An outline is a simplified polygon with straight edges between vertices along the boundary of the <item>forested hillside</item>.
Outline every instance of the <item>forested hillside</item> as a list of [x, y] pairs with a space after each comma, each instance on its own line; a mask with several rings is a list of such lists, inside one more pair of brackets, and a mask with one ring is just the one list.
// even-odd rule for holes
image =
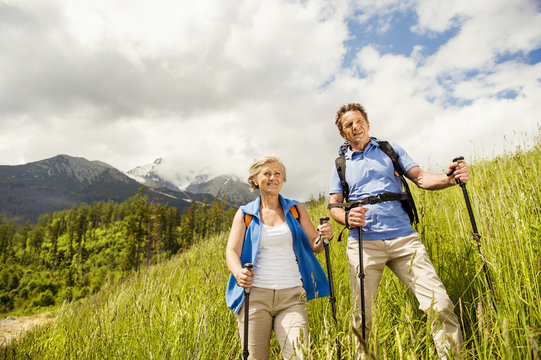
[[133, 272], [138, 272], [143, 268], [169, 258], [180, 251], [187, 249], [198, 240], [222, 231], [228, 227], [234, 214], [234, 209], [227, 210], [224, 201], [217, 200], [210, 204], [193, 202], [184, 214], [180, 214], [178, 208], [157, 203], [150, 203], [142, 188], [139, 193], [123, 203], [108, 202], [84, 203], [71, 209], [41, 216], [37, 225], [20, 225], [4, 221], [0, 216], [0, 315], [10, 312], [33, 312], [45, 307], [82, 298], [99, 290], [105, 282], [113, 282]]
[[[215, 197], [209, 194], [195, 194], [190, 192], [160, 188], [147, 187], [124, 174], [120, 171], [109, 165], [100, 161], [89, 161], [85, 159], [66, 155], [59, 155], [48, 159], [21, 165], [9, 166], [0, 165], [0, 214], [8, 221], [23, 224], [27, 220], [35, 224], [41, 215], [69, 209], [84, 202], [88, 204], [96, 202], [111, 201], [119, 203], [123, 202], [134, 195], [141, 187], [145, 187], [148, 198], [153, 201], [177, 207], [182, 213], [189, 207], [192, 201], [205, 201], [212, 202]], [[234, 199], [228, 196], [228, 205], [235, 204]]]

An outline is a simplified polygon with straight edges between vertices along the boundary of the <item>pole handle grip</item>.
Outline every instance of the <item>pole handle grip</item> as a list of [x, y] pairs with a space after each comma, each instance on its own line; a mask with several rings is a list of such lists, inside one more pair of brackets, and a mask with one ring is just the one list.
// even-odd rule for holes
[[[253, 268], [253, 264], [251, 263], [245, 263], [244, 266], [245, 269], [251, 270]], [[250, 293], [250, 288], [244, 288], [244, 292], [246, 296], [247, 295]]]
[[[319, 221], [321, 226], [323, 224], [325, 223], [328, 223], [330, 219], [330, 218], [326, 216], [324, 217], [320, 217]], [[321, 236], [316, 240], [315, 245], [318, 245], [320, 241], [321, 237]]]
[[[454, 158], [453, 158], [452, 162], [460, 162], [464, 160], [464, 157], [462, 156], [458, 156]], [[453, 168], [450, 172], [446, 174], [448, 177], [454, 174], [455, 170], [455, 168]], [[457, 184], [461, 184], [463, 182], [458, 179], [455, 179], [455, 180]]]

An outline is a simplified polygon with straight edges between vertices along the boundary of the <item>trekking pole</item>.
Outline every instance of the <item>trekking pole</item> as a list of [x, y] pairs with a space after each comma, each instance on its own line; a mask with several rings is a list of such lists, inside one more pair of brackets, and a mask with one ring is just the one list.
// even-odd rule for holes
[[[472, 208], [469, 197], [465, 182], [464, 182], [459, 179], [455, 178], [456, 183], [461, 187], [464, 197], [467, 209], [472, 227], [473, 232], [473, 236], [476, 241], [479, 254], [483, 262], [482, 268], [484, 273], [487, 284], [491, 292], [495, 295], [494, 290], [486, 265], [486, 261], [483, 255], [480, 241], [481, 237], [478, 231]], [[451, 161], [459, 163], [464, 160], [464, 156], [458, 156]], [[455, 169], [446, 175], [449, 176], [454, 173]]]
[[[362, 333], [362, 340], [366, 342], [366, 335], [365, 300], [365, 296], [364, 279], [365, 277], [363, 261], [363, 248], [361, 226], [357, 227], [358, 231], [359, 243], [359, 279], [360, 285], [361, 311]], [[347, 218], [349, 210], [356, 207], [368, 204], [373, 204], [381, 201], [381, 195], [377, 194], [379, 195], [372, 196], [359, 200], [351, 202], [343, 203], [333, 203], [328, 205], [327, 208], [330, 209], [338, 207], [346, 209], [346, 225], [347, 223]], [[339, 235], [337, 241], [340, 241], [341, 239], [342, 231]], [[343, 232], [347, 227], [349, 230], [349, 226], [347, 226], [342, 230]]]
[[[337, 321], [336, 310], [336, 300], [334, 290], [333, 279], [332, 274], [332, 270], [330, 258], [329, 239], [323, 238], [323, 244], [325, 252], [326, 264], [329, 283], [329, 293], [330, 291], [329, 301], [331, 305], [332, 313], [333, 318], [336, 326], [338, 325]], [[337, 351], [338, 359], [342, 359], [341, 352], [341, 348], [340, 343], [337, 336], [336, 342], [337, 342], [338, 349]], [[330, 219], [329, 217], [320, 217], [320, 224], [328, 223]]]
[[[243, 351], [242, 355], [244, 360], [247, 360], [249, 355], [248, 344], [248, 339], [249, 317], [249, 304], [250, 288], [244, 288], [245, 303], [244, 306], [244, 342]], [[253, 266], [254, 265], [250, 263], [246, 263], [244, 266], [245, 269], [251, 270]]]
[[366, 341], [365, 328], [366, 327], [365, 322], [365, 298], [364, 277], [365, 279], [363, 260], [363, 252], [362, 235], [361, 226], [358, 227], [359, 247], [359, 275], [361, 298], [361, 309], [362, 331], [362, 337], [363, 341]]

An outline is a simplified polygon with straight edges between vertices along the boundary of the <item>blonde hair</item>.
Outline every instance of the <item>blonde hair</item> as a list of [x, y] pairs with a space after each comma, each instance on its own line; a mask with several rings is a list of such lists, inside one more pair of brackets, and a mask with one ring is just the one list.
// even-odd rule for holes
[[256, 159], [249, 168], [249, 172], [248, 183], [252, 192], [259, 189], [259, 185], [255, 184], [255, 179], [260, 172], [261, 168], [266, 164], [274, 162], [280, 163], [279, 164], [282, 169], [282, 173], [283, 181], [286, 182], [286, 169], [284, 165], [280, 159], [275, 156], [267, 156], [260, 159]]

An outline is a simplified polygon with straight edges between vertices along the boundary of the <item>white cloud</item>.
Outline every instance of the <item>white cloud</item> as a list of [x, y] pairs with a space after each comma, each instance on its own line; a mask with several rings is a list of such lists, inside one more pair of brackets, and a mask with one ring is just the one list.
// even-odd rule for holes
[[[234, 173], [244, 178], [252, 159], [273, 153], [285, 160], [289, 180], [284, 189], [287, 196], [303, 199], [327, 190], [330, 169], [341, 139], [334, 124], [334, 112], [343, 103], [360, 102], [367, 106], [373, 135], [400, 143], [424, 166], [441, 167], [459, 151], [471, 155], [475, 144], [497, 142], [514, 131], [536, 131], [540, 109], [540, 65], [527, 65], [520, 55], [540, 47], [540, 15], [533, 2], [523, 1], [436, 2], [426, 1], [234, 0], [164, 1], [135, 0], [128, 6], [122, 1], [4, 1], [0, 7], [0, 104], [0, 164], [14, 164], [33, 161], [63, 153], [104, 161], [124, 171], [163, 156], [166, 173], [205, 169], [217, 173]], [[416, 44], [409, 56], [383, 53], [377, 45], [361, 48], [348, 68], [341, 68], [347, 42], [359, 34], [348, 33], [347, 23], [355, 18], [366, 29], [370, 27], [386, 31], [395, 17], [417, 11], [419, 23], [411, 30], [431, 37], [454, 30], [453, 37], [430, 57], [423, 56], [423, 43]], [[501, 98], [504, 93], [518, 95], [513, 99]], [[504, 64], [497, 59], [512, 55]]]
[[541, 63], [533, 66], [513, 61], [509, 61], [504, 63], [496, 65], [491, 73], [482, 73], [470, 79], [461, 81], [457, 81], [454, 87], [453, 95], [458, 98], [471, 100], [485, 98], [493, 98], [506, 92], [510, 91], [514, 92], [520, 97], [534, 98], [531, 96], [536, 96], [539, 91], [539, 79], [541, 79]]
[[[541, 46], [541, 15], [537, 9], [538, 5], [534, 2], [529, 0], [522, 0], [510, 2], [505, 0], [498, 0], [489, 2], [475, 1], [467, 1], [447, 2], [446, 7], [439, 2], [421, 1], [419, 5], [420, 22], [418, 28], [422, 30], [428, 30], [441, 32], [447, 30], [456, 25], [460, 25], [458, 33], [450, 40], [433, 56], [427, 60], [428, 69], [434, 76], [443, 72], [461, 72], [473, 70], [490, 71], [500, 57], [518, 53], [525, 54]], [[442, 16], [447, 19], [442, 22]], [[440, 24], [447, 24], [443, 28]]]

